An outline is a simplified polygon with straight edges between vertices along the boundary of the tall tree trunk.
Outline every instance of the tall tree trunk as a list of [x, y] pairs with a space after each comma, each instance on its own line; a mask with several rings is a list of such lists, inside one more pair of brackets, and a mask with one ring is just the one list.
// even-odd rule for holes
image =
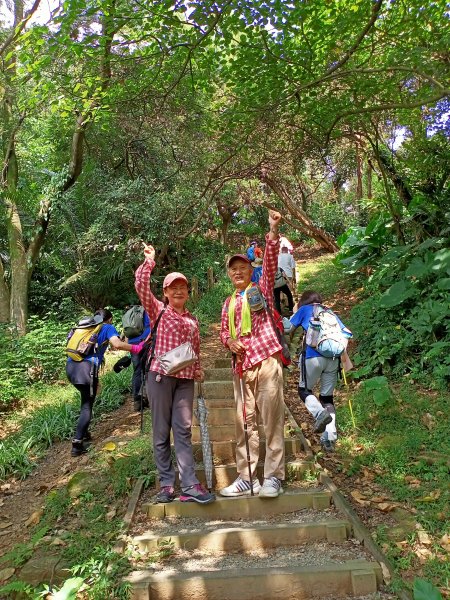
[[8, 286], [5, 279], [5, 275], [3, 263], [0, 256], [0, 323], [5, 323], [9, 322], [10, 308], [10, 294]]
[[369, 161], [367, 161], [366, 166], [367, 164], [366, 175], [366, 196], [369, 200], [373, 198], [372, 183], [372, 178], [373, 170], [371, 165]]
[[264, 173], [261, 178], [279, 198], [292, 217], [298, 221], [302, 230], [319, 243], [321, 247], [330, 252], [337, 252], [339, 249], [333, 237], [319, 227], [315, 226], [309, 217], [295, 202], [290, 196], [281, 183], [273, 178], [273, 176]]
[[228, 230], [231, 223], [232, 218], [232, 214], [227, 216], [222, 216], [222, 221], [220, 235], [220, 240], [222, 244], [222, 245], [226, 246], [227, 245], [228, 237]]
[[357, 143], [355, 147], [356, 151], [356, 173], [357, 177], [356, 196], [356, 200], [361, 200], [363, 196], [363, 192], [362, 169], [362, 159], [360, 149]]

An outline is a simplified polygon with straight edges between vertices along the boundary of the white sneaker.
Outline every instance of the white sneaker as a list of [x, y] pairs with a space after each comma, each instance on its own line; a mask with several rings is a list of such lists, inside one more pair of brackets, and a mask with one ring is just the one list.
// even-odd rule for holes
[[278, 497], [278, 495], [283, 493], [283, 489], [281, 486], [281, 481], [275, 477], [265, 478], [261, 488], [259, 492], [259, 497]]
[[[234, 497], [251, 495], [250, 482], [241, 478], [239, 475], [236, 480], [230, 485], [219, 491], [220, 495], [228, 497]], [[261, 487], [259, 480], [255, 477], [253, 480], [253, 491], [255, 495], [260, 493]]]

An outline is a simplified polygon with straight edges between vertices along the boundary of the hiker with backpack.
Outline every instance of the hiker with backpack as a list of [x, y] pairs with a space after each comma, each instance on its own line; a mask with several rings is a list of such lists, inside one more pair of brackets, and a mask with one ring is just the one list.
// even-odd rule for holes
[[[352, 337], [352, 333], [332, 311], [324, 305], [320, 294], [312, 290], [308, 290], [303, 292], [298, 303], [299, 307], [290, 320], [293, 326], [290, 334], [292, 339], [296, 328], [300, 326], [304, 329], [303, 349], [299, 359], [300, 376], [298, 389], [299, 395], [305, 406], [315, 420], [313, 431], [321, 434], [320, 442], [325, 452], [333, 452], [337, 438], [336, 417], [333, 394], [336, 386], [339, 372], [341, 357], [345, 353], [348, 341]], [[313, 393], [313, 389], [319, 382], [320, 390], [319, 398]]]
[[[277, 332], [273, 310], [273, 289], [279, 249], [279, 235], [278, 230], [281, 214], [270, 209], [269, 216], [270, 230], [267, 235], [262, 277], [258, 285], [251, 284], [252, 268], [250, 259], [244, 254], [235, 254], [228, 260], [227, 272], [236, 291], [225, 301], [222, 311], [220, 338], [224, 346], [232, 352], [234, 374], [233, 383], [236, 402], [236, 460], [238, 476], [234, 482], [220, 491], [221, 495], [231, 497], [257, 494], [264, 498], [276, 497], [283, 492], [281, 484], [285, 477], [284, 438], [284, 413], [282, 355], [283, 347]], [[266, 453], [264, 467], [264, 479], [262, 487], [256, 474], [259, 455], [258, 415], [264, 427], [266, 442]]]
[[145, 245], [144, 254], [145, 260], [137, 270], [135, 276], [135, 287], [141, 302], [152, 322], [152, 332], [146, 368], [148, 372], [146, 376], [147, 395], [151, 402], [153, 437], [153, 451], [160, 482], [160, 490], [156, 497], [157, 503], [169, 503], [175, 499], [175, 473], [171, 456], [170, 435], [172, 431], [181, 486], [180, 501], [207, 504], [215, 500], [215, 496], [206, 490], [199, 482], [195, 473], [191, 431], [193, 414], [194, 381], [202, 381], [204, 377], [199, 358], [200, 350], [200, 341], [198, 320], [186, 309], [186, 303], [189, 297], [188, 280], [182, 273], [174, 272], [168, 274], [163, 281], [164, 302], [159, 301], [152, 292], [150, 286], [150, 278], [155, 265], [155, 251], [153, 247]]
[[288, 304], [288, 310], [290, 315], [292, 315], [294, 306], [294, 301], [292, 293], [289, 285], [289, 281], [284, 271], [281, 267], [278, 267], [275, 274], [274, 289], [273, 291], [275, 307], [278, 313], [282, 314], [281, 301], [281, 292], [286, 296]]
[[[133, 305], [123, 314], [122, 321], [123, 331], [127, 342], [131, 344], [138, 344], [147, 339], [151, 331], [149, 315], [141, 305]], [[149, 403], [145, 393], [140, 355], [131, 354], [131, 363], [133, 367], [132, 388], [134, 406], [134, 411], [140, 411], [149, 406]]]
[[66, 349], [67, 358], [66, 371], [68, 379], [80, 393], [81, 399], [81, 408], [72, 444], [71, 455], [75, 457], [81, 455], [87, 451], [85, 443], [91, 440], [89, 429], [94, 404], [98, 387], [99, 373], [107, 347], [111, 345], [115, 350], [125, 350], [137, 355], [142, 348], [142, 344], [131, 344], [121, 341], [118, 332], [112, 323], [113, 315], [108, 309], [99, 309], [93, 316], [82, 319], [68, 334]]

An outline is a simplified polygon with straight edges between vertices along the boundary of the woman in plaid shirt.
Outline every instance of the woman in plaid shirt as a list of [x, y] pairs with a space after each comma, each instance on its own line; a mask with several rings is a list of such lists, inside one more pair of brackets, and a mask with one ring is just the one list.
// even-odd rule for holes
[[151, 246], [145, 246], [144, 254], [145, 258], [144, 262], [137, 270], [135, 276], [135, 287], [142, 304], [149, 316], [152, 324], [156, 323], [159, 318], [153, 359], [150, 364], [146, 383], [147, 395], [151, 402], [153, 434], [153, 449], [160, 482], [160, 491], [156, 498], [157, 502], [166, 503], [174, 500], [175, 471], [171, 460], [170, 433], [172, 429], [181, 486], [180, 501], [206, 504], [215, 500], [215, 496], [204, 489], [196, 477], [191, 438], [194, 390], [194, 380], [200, 381], [204, 378], [199, 360], [169, 376], [165, 374], [157, 357], [185, 342], [191, 342], [195, 353], [199, 358], [200, 350], [200, 343], [198, 321], [185, 307], [189, 296], [187, 279], [183, 274], [175, 272], [168, 274], [163, 281], [164, 302], [159, 301], [153, 294], [150, 288], [150, 277], [155, 264], [155, 249]]
[[[278, 212], [269, 211], [270, 230], [266, 237], [262, 279], [258, 282], [268, 308], [252, 312], [247, 294], [251, 288], [252, 265], [246, 255], [233, 255], [228, 262], [228, 273], [236, 292], [227, 299], [222, 310], [221, 339], [223, 345], [233, 353], [242, 376], [250, 456], [250, 467], [252, 475], [253, 491], [261, 497], [276, 497], [283, 492], [281, 482], [285, 477], [284, 446], [284, 409], [282, 365], [280, 355], [282, 349], [268, 311], [273, 311], [273, 293], [275, 274], [278, 262], [279, 242], [278, 228], [281, 216]], [[224, 496], [250, 495], [251, 488], [247, 462], [240, 381], [236, 373], [234, 379], [234, 393], [236, 401], [236, 458], [238, 477], [232, 484], [219, 492]], [[256, 475], [256, 471], [259, 455], [258, 415], [261, 419], [266, 436], [266, 453], [264, 467], [264, 481], [262, 487]]]

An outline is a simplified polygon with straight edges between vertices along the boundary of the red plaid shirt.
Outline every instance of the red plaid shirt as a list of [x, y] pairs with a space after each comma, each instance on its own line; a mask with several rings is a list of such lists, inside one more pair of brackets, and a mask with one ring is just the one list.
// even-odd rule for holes
[[[282, 350], [280, 345], [270, 317], [266, 310], [251, 314], [252, 326], [250, 335], [244, 336], [240, 335], [242, 316], [242, 297], [238, 292], [236, 296], [235, 315], [235, 322], [237, 337], [246, 347], [243, 363], [243, 367], [245, 371]], [[278, 263], [279, 245], [279, 239], [271, 241], [266, 234], [266, 247], [263, 262], [263, 274], [259, 282], [259, 286], [271, 311], [273, 312], [273, 291], [275, 275]], [[224, 347], [229, 347], [225, 344], [230, 337], [228, 318], [229, 297], [225, 302], [222, 310], [221, 329], [220, 337]]]
[[[143, 306], [150, 318], [152, 327], [161, 311], [166, 308], [159, 322], [157, 329], [155, 352], [155, 356], [151, 363], [150, 370], [158, 373], [164, 374], [157, 357], [187, 341], [191, 342], [196, 355], [200, 357], [200, 342], [198, 321], [189, 311], [179, 314], [169, 306], [158, 300], [150, 290], [150, 276], [155, 265], [155, 261], [145, 261], [137, 270], [135, 274], [135, 288]], [[193, 379], [195, 370], [200, 369], [199, 359], [196, 363], [179, 371], [172, 376], [178, 378]]]

